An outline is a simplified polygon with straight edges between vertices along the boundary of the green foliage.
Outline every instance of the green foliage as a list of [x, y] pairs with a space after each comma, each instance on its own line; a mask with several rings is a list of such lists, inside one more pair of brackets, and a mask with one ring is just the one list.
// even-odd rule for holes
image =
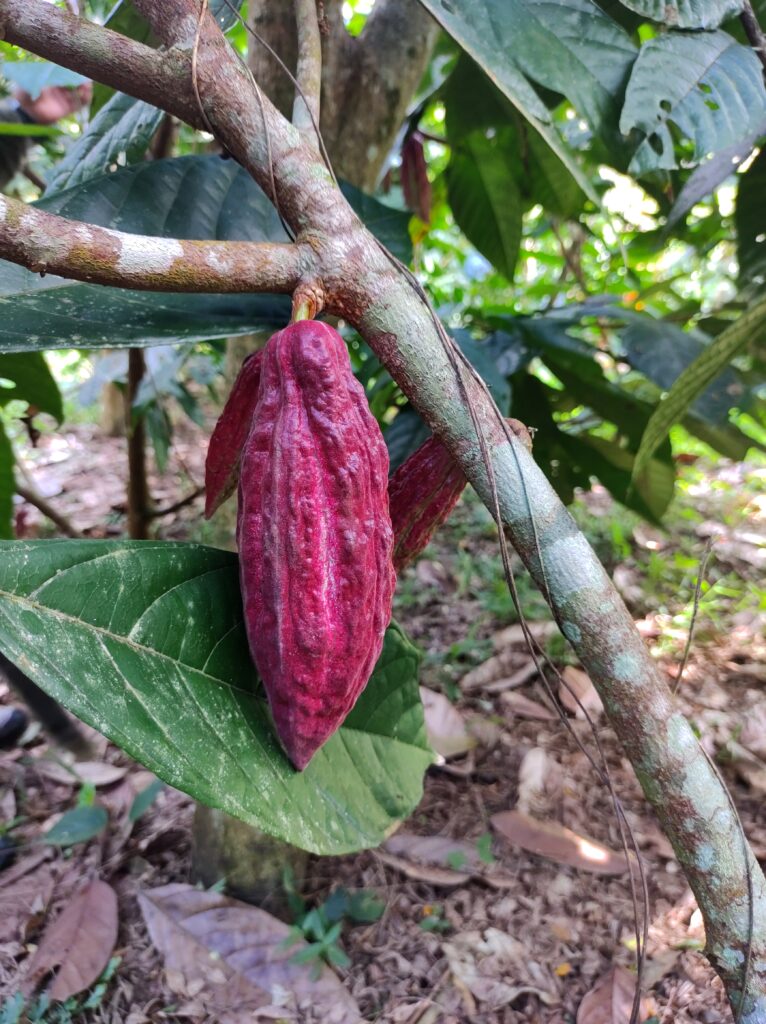
[[0, 556], [0, 646], [34, 681], [83, 720], [93, 725], [167, 782], [294, 845], [320, 853], [339, 853], [376, 844], [420, 799], [423, 772], [432, 759], [425, 735], [417, 678], [418, 655], [395, 624], [388, 629], [383, 652], [367, 688], [337, 734], [318, 753], [304, 772], [295, 772], [277, 744], [249, 656], [242, 618], [235, 555], [195, 545], [148, 542], [53, 541], [33, 543], [4, 542]]

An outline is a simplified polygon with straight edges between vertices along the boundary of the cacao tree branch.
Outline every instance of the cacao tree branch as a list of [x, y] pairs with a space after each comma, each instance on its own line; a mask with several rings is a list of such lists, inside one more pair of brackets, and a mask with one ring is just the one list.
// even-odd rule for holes
[[745, 0], [740, 16], [740, 20], [748, 40], [762, 64], [764, 68], [764, 75], [766, 75], [766, 35], [763, 30], [750, 0]]
[[[727, 791], [677, 706], [623, 603], [595, 555], [522, 443], [506, 435], [500, 414], [481, 385], [470, 376], [460, 381], [425, 297], [363, 227], [334, 186], [318, 156], [255, 88], [211, 19], [206, 19], [200, 38], [197, 82], [206, 113], [220, 140], [268, 192], [273, 179], [275, 199], [291, 228], [313, 251], [327, 309], [354, 324], [437, 435], [445, 443], [489, 508], [495, 510], [495, 494], [507, 532], [598, 690], [614, 728], [691, 884], [705, 919], [708, 957], [724, 981], [730, 1000], [746, 1024], [766, 1023], [766, 881], [744, 837]], [[180, 115], [192, 93], [188, 63], [199, 14], [195, 0], [134, 0], [168, 50], [160, 56], [177, 77], [164, 97], [156, 85], [172, 73], [153, 69], [153, 96], [120, 68], [121, 87]], [[0, 16], [10, 40], [113, 85], [118, 74], [103, 55], [113, 44], [97, 47], [83, 64], [72, 53], [70, 40], [64, 54], [51, 52], [53, 33], [46, 32], [37, 49], [32, 31], [19, 32], [8, 10], [32, 9], [37, 33], [53, 8], [42, 0], [0, 0]], [[489, 479], [469, 404], [484, 435], [491, 458], [496, 492]], [[745, 984], [744, 971], [749, 942], [751, 967]], [[139, 65], [149, 64], [141, 51]]]
[[297, 33], [298, 51], [295, 77], [297, 82], [292, 121], [308, 142], [313, 145], [316, 141], [316, 131], [319, 127], [322, 59], [321, 40], [315, 0], [294, 0]]
[[292, 293], [298, 284], [311, 254], [307, 247], [286, 243], [211, 242], [189, 241], [129, 234], [71, 220], [38, 210], [11, 198], [0, 196], [0, 256], [36, 272], [56, 274], [87, 282], [152, 291], [227, 293], [258, 292]]

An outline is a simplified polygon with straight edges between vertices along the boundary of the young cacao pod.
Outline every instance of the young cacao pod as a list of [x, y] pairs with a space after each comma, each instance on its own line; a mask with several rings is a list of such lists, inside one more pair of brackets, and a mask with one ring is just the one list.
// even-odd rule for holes
[[[458, 501], [467, 481], [462, 471], [441, 441], [432, 436], [401, 464], [389, 480], [390, 511], [394, 533], [394, 566], [397, 573], [411, 563], [427, 546], [437, 529], [447, 520]], [[511, 430], [531, 452], [532, 440], [526, 427], [518, 420], [509, 418], [507, 422]]]
[[427, 546], [436, 530], [448, 518], [458, 501], [467, 481], [462, 471], [440, 440], [432, 436], [401, 464], [389, 480], [390, 513], [394, 532], [394, 567], [398, 573], [416, 558]]
[[241, 453], [250, 429], [258, 397], [263, 355], [262, 349], [246, 358], [232, 387], [230, 394], [211, 436], [206, 457], [205, 472], [205, 518], [210, 518], [216, 510], [236, 489], [238, 483]]
[[300, 321], [275, 334], [264, 349], [259, 400], [241, 459], [237, 537], [246, 626], [252, 654], [266, 690], [278, 736], [293, 765], [302, 770], [319, 747], [336, 731], [354, 704], [370, 676], [381, 651], [385, 629], [390, 621], [395, 577], [392, 562], [393, 539], [388, 501], [388, 453], [379, 428], [369, 409], [364, 391], [352, 373], [345, 343], [334, 329], [316, 321]]

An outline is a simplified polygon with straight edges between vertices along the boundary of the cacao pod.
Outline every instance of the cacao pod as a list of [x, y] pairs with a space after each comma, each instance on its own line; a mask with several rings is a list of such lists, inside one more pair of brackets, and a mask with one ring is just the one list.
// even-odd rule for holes
[[[394, 566], [397, 573], [411, 563], [427, 546], [437, 529], [446, 521], [456, 505], [467, 482], [464, 474], [442, 442], [432, 436], [401, 464], [389, 480], [390, 511], [394, 533]], [[531, 452], [532, 442], [528, 429], [518, 420], [509, 418], [507, 422], [512, 431]]]
[[209, 519], [216, 510], [235, 491], [238, 482], [241, 454], [250, 429], [258, 397], [263, 355], [262, 349], [247, 357], [241, 367], [226, 403], [210, 438], [205, 465], [205, 518]]
[[275, 334], [264, 349], [259, 400], [241, 460], [237, 535], [246, 626], [252, 655], [265, 687], [278, 736], [293, 765], [302, 770], [319, 747], [336, 731], [364, 688], [379, 657], [391, 613], [395, 576], [392, 563], [393, 539], [387, 493], [388, 453], [379, 428], [369, 409], [364, 391], [352, 373], [346, 347], [336, 330], [316, 321], [300, 321]]
[[389, 480], [390, 513], [394, 532], [394, 567], [398, 573], [416, 558], [427, 546], [436, 530], [448, 518], [458, 501], [467, 481], [462, 471], [441, 441], [432, 436], [401, 464]]

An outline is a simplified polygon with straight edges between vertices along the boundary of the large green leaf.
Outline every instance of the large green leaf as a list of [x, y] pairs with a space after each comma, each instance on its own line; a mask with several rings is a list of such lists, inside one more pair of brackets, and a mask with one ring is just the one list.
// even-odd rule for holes
[[420, 0], [438, 21], [477, 62], [526, 119], [536, 128], [575, 178], [585, 193], [598, 205], [598, 196], [556, 128], [551, 123], [550, 114], [529, 80], [565, 95], [598, 132], [615, 137], [621, 95], [636, 53], [636, 47], [623, 29], [588, 0]]
[[642, 46], [630, 77], [620, 122], [620, 130], [626, 134], [637, 128], [645, 136], [633, 156], [628, 170], [639, 175], [661, 168], [672, 169], [680, 165], [671, 128], [672, 123], [685, 141], [684, 162], [698, 162], [707, 155], [735, 144], [758, 130], [766, 117], [766, 97], [761, 64], [752, 49], [741, 45], [723, 31], [708, 32], [668, 32], [650, 40]]
[[724, 21], [740, 13], [744, 5], [744, 0], [621, 0], [627, 8], [651, 20], [662, 23], [670, 27], [686, 29], [715, 29]]
[[12, 382], [12, 386], [0, 386], [0, 406], [11, 400], [23, 400], [41, 412], [50, 413], [60, 424], [64, 419], [62, 396], [57, 384], [42, 354], [33, 352], [0, 354], [0, 378]]
[[523, 207], [514, 172], [518, 165], [518, 152], [515, 133], [502, 130], [490, 138], [482, 131], [472, 133], [464, 138], [453, 150], [447, 170], [447, 182], [449, 199], [455, 221], [469, 240], [508, 279], [512, 281], [520, 247]]
[[243, 626], [236, 557], [230, 553], [191, 544], [149, 542], [33, 541], [0, 544], [0, 648], [46, 691], [172, 785], [289, 843], [322, 854], [335, 854], [375, 845], [418, 804], [423, 774], [433, 757], [426, 740], [417, 679], [418, 654], [396, 625], [388, 629], [384, 649], [367, 688], [337, 734], [318, 752], [304, 773], [293, 770], [274, 737], [249, 655]]
[[117, 92], [105, 105], [91, 122], [85, 134], [71, 145], [65, 157], [56, 165], [47, 187], [47, 195], [75, 186], [107, 172], [120, 163], [134, 163], [143, 156], [149, 143], [164, 115], [160, 109]]
[[735, 221], [737, 232], [737, 249], [740, 282], [744, 285], [752, 284], [760, 288], [766, 283], [766, 148], [762, 150], [748, 170], [741, 177], [736, 201]]
[[[99, 348], [186, 342], [240, 334], [284, 324], [289, 317], [289, 298], [263, 295], [186, 295], [132, 291], [68, 281], [54, 276], [40, 276], [0, 260], [0, 337], [0, 351], [40, 350], [64, 347]], [[191, 156], [140, 164], [91, 179], [39, 201], [39, 207], [62, 216], [135, 233], [190, 239], [287, 240], [272, 204], [244, 170], [233, 161], [214, 156]], [[404, 261], [411, 255], [407, 215], [389, 208], [350, 186], [343, 186], [347, 198], [385, 245]]]
[[673, 424], [681, 419], [696, 399], [722, 371], [736, 354], [759, 335], [763, 336], [766, 331], [766, 299], [762, 299], [742, 315], [734, 324], [722, 332], [679, 376], [665, 398], [658, 406], [646, 428], [633, 467], [633, 480], [637, 479]]
[[[465, 137], [482, 129], [495, 132], [502, 130], [507, 140], [505, 151], [514, 150], [508, 168], [509, 175], [513, 168], [525, 207], [539, 202], [548, 212], [564, 217], [575, 217], [581, 210], [585, 201], [585, 195], [570, 171], [554, 152], [536, 129], [525, 122], [507, 98], [469, 56], [463, 53], [443, 89], [442, 96], [446, 109], [447, 137], [453, 146], [460, 143]], [[511, 132], [516, 138], [510, 141]]]
[[0, 420], [0, 538], [9, 538], [13, 536], [12, 518], [13, 510], [13, 496], [15, 492], [14, 463], [14, 457], [12, 448], [1, 418]]

